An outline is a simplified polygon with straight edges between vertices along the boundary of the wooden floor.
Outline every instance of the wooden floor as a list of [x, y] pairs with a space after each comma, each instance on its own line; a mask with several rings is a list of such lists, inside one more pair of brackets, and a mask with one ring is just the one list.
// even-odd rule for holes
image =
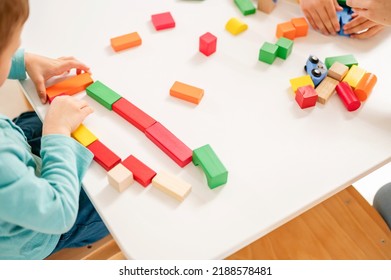
[[[227, 258], [228, 260], [237, 259], [269, 259], [288, 260], [292, 259], [301, 260], [326, 260], [330, 259], [337, 260], [343, 259], [350, 260], [370, 260], [391, 259], [391, 234], [390, 230], [375, 209], [351, 186], [328, 199], [260, 239]], [[87, 247], [72, 249], [65, 249], [47, 258], [49, 260], [109, 260], [126, 259], [112, 237], [109, 236], [102, 240]], [[10, 117], [14, 117], [23, 111], [32, 109], [14, 82], [7, 82], [5, 86], [0, 88], [0, 112]]]

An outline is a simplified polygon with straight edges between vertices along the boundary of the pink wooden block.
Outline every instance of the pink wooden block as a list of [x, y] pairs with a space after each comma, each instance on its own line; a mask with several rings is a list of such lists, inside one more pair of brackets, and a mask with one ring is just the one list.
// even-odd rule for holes
[[217, 39], [217, 37], [212, 34], [208, 32], [206, 33], [200, 37], [199, 47], [199, 51], [207, 56], [211, 55], [212, 54], [216, 51]]

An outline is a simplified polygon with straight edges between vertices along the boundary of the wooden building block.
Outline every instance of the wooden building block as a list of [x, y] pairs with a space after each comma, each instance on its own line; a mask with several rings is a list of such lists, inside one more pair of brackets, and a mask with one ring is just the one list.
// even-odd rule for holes
[[246, 16], [246, 15], [255, 14], [256, 10], [256, 9], [251, 0], [234, 0], [234, 1], [236, 5], [240, 10], [242, 13], [242, 14]]
[[301, 87], [299, 87], [296, 92], [295, 99], [299, 106], [303, 109], [315, 106], [317, 101], [318, 97], [317, 93], [313, 87], [309, 85]]
[[116, 37], [111, 39], [111, 45], [114, 51], [118, 52], [119, 51], [138, 46], [142, 44], [142, 40], [138, 33], [136, 32], [132, 32], [134, 33], [131, 33]]
[[322, 104], [326, 104], [326, 103], [333, 94], [335, 93], [335, 89], [336, 87], [339, 83], [339, 81], [328, 76], [322, 80], [322, 81], [315, 89], [318, 95], [318, 99], [317, 101]]
[[112, 110], [129, 122], [138, 129], [143, 132], [149, 127], [156, 123], [156, 120], [137, 107], [129, 101], [126, 99], [122, 97], [112, 105]]
[[285, 60], [291, 53], [293, 48], [293, 41], [284, 37], [280, 37], [276, 43], [277, 47], [278, 45], [277, 57], [281, 58]]
[[47, 88], [46, 89], [46, 93], [48, 97], [49, 102], [53, 101], [54, 98], [61, 95], [72, 95], [82, 91], [86, 89], [89, 85], [93, 83], [93, 81], [90, 74], [88, 73], [84, 73], [66, 79]]
[[371, 93], [375, 85], [376, 85], [377, 79], [376, 75], [375, 75], [371, 73], [367, 72], [360, 81], [356, 87], [354, 92], [360, 101], [365, 101]]
[[297, 93], [296, 92], [299, 87], [304, 87], [302, 86], [311, 85], [314, 89], [314, 84], [312, 80], [310, 75], [306, 75], [304, 76], [303, 76], [291, 79], [290, 82], [293, 92]]
[[228, 171], [217, 156], [209, 144], [208, 144], [194, 150], [193, 153], [193, 162], [196, 166], [200, 165], [203, 170], [205, 174], [207, 179], [208, 185], [211, 189], [213, 189], [226, 183], [228, 178]]
[[277, 38], [284, 37], [291, 40], [294, 40], [296, 36], [296, 30], [292, 23], [293, 22], [285, 22], [277, 25], [276, 36]]
[[336, 80], [341, 81], [346, 75], [349, 70], [349, 67], [337, 61], [332, 64], [328, 71], [328, 76]]
[[99, 81], [94, 82], [94, 83], [87, 87], [86, 91], [89, 96], [105, 107], [110, 110], [112, 110], [112, 104], [119, 100], [121, 97], [120, 95]]
[[98, 139], [89, 129], [82, 124], [80, 124], [80, 126], [74, 131], [71, 134], [72, 137], [84, 146], [86, 147]]
[[134, 180], [135, 180], [139, 183], [144, 187], [147, 187], [155, 176], [156, 172], [154, 171], [142, 162], [135, 157], [135, 156], [131, 155], [122, 162], [123, 165], [133, 173]]
[[171, 174], [161, 171], [162, 172], [158, 172], [156, 176], [152, 179], [152, 185], [167, 194], [171, 196], [179, 201], [183, 201], [188, 194], [190, 193], [191, 189], [191, 184], [190, 184], [183, 180]]
[[258, 60], [269, 64], [273, 64], [277, 56], [278, 50], [278, 46], [274, 44], [268, 42], [264, 42], [259, 52], [259, 55]]
[[94, 154], [94, 160], [99, 164], [107, 171], [108, 171], [121, 162], [121, 160], [118, 156], [102, 143], [98, 140], [95, 141], [86, 147]]
[[353, 65], [358, 65], [358, 63], [356, 59], [353, 55], [349, 54], [350, 55], [344, 55], [332, 57], [327, 57], [325, 60], [325, 64], [328, 69], [337, 61], [345, 65], [350, 68]]
[[204, 94], [204, 90], [187, 84], [176, 81], [173, 85], [170, 90], [170, 95], [181, 99], [195, 104], [199, 104]]
[[347, 109], [349, 111], [354, 111], [358, 109], [361, 105], [361, 103], [355, 94], [350, 86], [347, 82], [341, 81], [336, 87], [336, 89], [337, 93], [344, 105]]
[[258, 10], [259, 10], [268, 14], [272, 12], [276, 6], [277, 0], [258, 0]]
[[292, 18], [291, 21], [296, 30], [295, 38], [296, 37], [303, 37], [307, 36], [309, 28], [309, 26], [305, 18], [303, 17], [299, 17], [301, 18]]
[[109, 184], [113, 187], [119, 192], [121, 192], [131, 185], [133, 182], [133, 173], [120, 163], [114, 167], [107, 173], [108, 179]]
[[171, 28], [175, 27], [175, 22], [170, 12], [166, 12], [164, 13], [156, 14], [151, 16], [151, 19], [154, 26], [157, 31]]
[[157, 122], [145, 130], [145, 133], [147, 137], [161, 149], [165, 153], [172, 159], [181, 167], [183, 167], [190, 163], [192, 159], [192, 150], [188, 147], [173, 134], [159, 122]]
[[212, 54], [216, 51], [217, 39], [217, 37], [212, 34], [208, 32], [200, 36], [199, 43], [199, 51], [205, 55], [208, 56]]
[[348, 72], [343, 80], [344, 81], [346, 82], [354, 89], [366, 73], [366, 70], [365, 70], [361, 68], [356, 65], [353, 65]]
[[248, 26], [248, 25], [243, 22], [239, 19], [235, 18], [231, 18], [226, 24], [225, 29], [231, 33], [233, 35], [238, 35], [238, 34], [247, 30]]

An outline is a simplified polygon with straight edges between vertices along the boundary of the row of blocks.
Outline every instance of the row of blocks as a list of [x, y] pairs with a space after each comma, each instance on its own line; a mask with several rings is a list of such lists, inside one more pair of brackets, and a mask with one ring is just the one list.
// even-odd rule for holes
[[325, 104], [332, 95], [336, 92], [348, 111], [355, 111], [361, 106], [361, 102], [365, 101], [371, 93], [377, 81], [377, 76], [359, 67], [357, 61], [353, 55], [345, 55], [341, 56], [331, 57], [326, 58], [325, 63], [326, 67], [328, 68], [327, 75], [315, 89], [315, 87], [310, 75], [307, 75], [292, 79], [290, 81], [292, 88], [295, 93], [295, 99], [302, 109], [315, 106], [317, 101], [318, 103]]

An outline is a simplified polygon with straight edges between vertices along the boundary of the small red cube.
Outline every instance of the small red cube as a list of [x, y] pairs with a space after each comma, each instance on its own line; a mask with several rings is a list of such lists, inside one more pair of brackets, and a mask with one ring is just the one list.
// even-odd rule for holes
[[297, 88], [295, 99], [299, 105], [302, 109], [315, 106], [318, 98], [318, 95], [314, 88], [310, 85], [305, 86]]
[[199, 44], [199, 51], [207, 56], [211, 55], [212, 54], [216, 51], [217, 39], [217, 37], [212, 34], [208, 32], [206, 33], [200, 37]]

